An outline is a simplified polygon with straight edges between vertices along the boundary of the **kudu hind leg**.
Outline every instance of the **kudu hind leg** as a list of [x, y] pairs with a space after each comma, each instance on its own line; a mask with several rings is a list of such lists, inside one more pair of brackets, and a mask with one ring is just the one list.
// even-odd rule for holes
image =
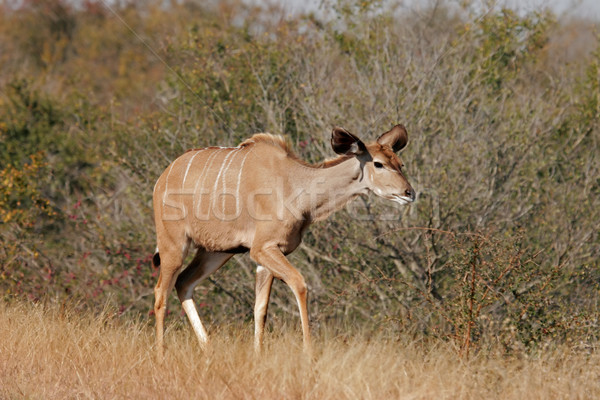
[[256, 353], [260, 353], [262, 349], [264, 330], [267, 314], [269, 300], [274, 276], [269, 270], [259, 265], [256, 271], [255, 300], [254, 312], [255, 326], [254, 348]]
[[208, 335], [206, 330], [200, 319], [196, 306], [193, 300], [193, 294], [195, 286], [212, 273], [218, 269], [233, 256], [227, 253], [212, 253], [199, 249], [189, 266], [178, 276], [175, 286], [183, 308], [198, 339], [202, 349], [205, 350], [208, 342]]
[[164, 357], [164, 321], [167, 309], [168, 296], [175, 282], [175, 277], [180, 269], [183, 261], [181, 255], [173, 255], [166, 253], [160, 253], [160, 270], [158, 280], [154, 290], [155, 296], [155, 300], [154, 309], [156, 321], [156, 346], [160, 357]]

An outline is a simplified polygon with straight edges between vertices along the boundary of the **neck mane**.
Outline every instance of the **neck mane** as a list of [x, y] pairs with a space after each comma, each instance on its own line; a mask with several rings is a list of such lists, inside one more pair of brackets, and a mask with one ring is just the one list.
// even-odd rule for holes
[[290, 145], [283, 136], [266, 133], [258, 133], [247, 139], [238, 146], [242, 147], [258, 143], [265, 143], [283, 150], [289, 158], [306, 167], [317, 169], [320, 169], [334, 167], [353, 157], [344, 155], [343, 155], [317, 163], [312, 164], [300, 158], [292, 149]]

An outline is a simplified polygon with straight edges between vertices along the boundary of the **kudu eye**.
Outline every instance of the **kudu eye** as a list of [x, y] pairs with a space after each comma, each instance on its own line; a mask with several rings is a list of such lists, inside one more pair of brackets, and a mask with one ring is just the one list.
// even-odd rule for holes
[[375, 169], [376, 168], [383, 168], [383, 164], [379, 162], [374, 162]]

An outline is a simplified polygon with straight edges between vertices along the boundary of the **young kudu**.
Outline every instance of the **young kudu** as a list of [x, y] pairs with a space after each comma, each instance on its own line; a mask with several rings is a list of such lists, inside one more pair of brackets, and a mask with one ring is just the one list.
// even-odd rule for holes
[[[357, 137], [342, 128], [335, 128], [332, 133], [331, 144], [338, 157], [320, 164], [310, 165], [298, 159], [290, 150], [281, 137], [258, 133], [234, 148], [211, 147], [187, 152], [175, 160], [160, 176], [154, 188], [153, 200], [158, 248], [152, 262], [161, 268], [155, 291], [156, 339], [159, 353], [163, 355], [163, 336], [167, 297], [173, 285], [202, 347], [206, 346], [208, 337], [192, 298], [194, 288], [199, 282], [218, 269], [235, 254], [249, 251], [251, 258], [259, 265], [256, 272], [255, 327], [255, 350], [260, 351], [273, 277], [281, 279], [290, 287], [298, 303], [303, 333], [304, 349], [310, 353], [310, 339], [307, 306], [307, 289], [303, 276], [287, 261], [286, 256], [297, 248], [306, 229], [312, 222], [324, 219], [357, 196], [372, 191], [377, 195], [401, 204], [413, 202], [416, 194], [402, 172], [402, 163], [396, 153], [407, 144], [407, 133], [403, 125], [397, 125], [371, 143], [366, 145]], [[190, 264], [182, 270], [182, 265], [191, 247], [196, 253]]]

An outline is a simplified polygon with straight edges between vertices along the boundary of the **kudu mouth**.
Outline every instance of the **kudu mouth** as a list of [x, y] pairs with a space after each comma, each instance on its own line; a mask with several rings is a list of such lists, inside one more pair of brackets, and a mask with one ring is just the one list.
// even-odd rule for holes
[[416, 193], [415, 193], [414, 189], [410, 188], [405, 191], [404, 194], [394, 194], [386, 196], [385, 197], [390, 200], [398, 203], [402, 205], [408, 204], [414, 202], [416, 197]]

